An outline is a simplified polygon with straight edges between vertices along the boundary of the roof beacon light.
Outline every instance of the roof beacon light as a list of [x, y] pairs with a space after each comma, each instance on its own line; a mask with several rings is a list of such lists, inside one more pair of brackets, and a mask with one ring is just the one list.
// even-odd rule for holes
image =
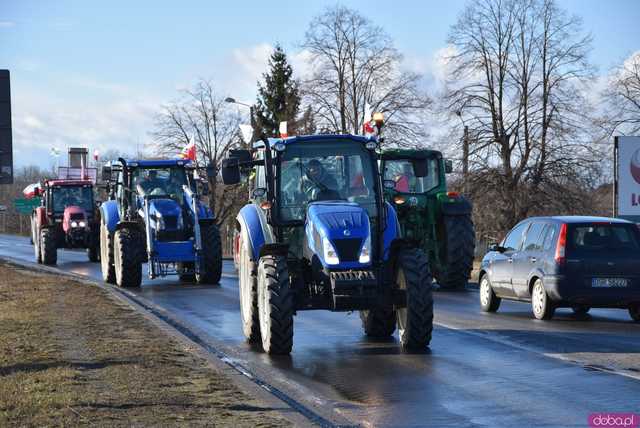
[[382, 112], [376, 112], [374, 113], [373, 114], [373, 120], [376, 124], [376, 125], [380, 130], [384, 125], [384, 117]]
[[286, 148], [286, 145], [284, 143], [280, 142], [279, 142], [274, 145], [275, 150], [279, 152], [283, 152]]
[[280, 137], [282, 138], [286, 138], [288, 137], [287, 130], [287, 122], [285, 121], [281, 121], [279, 127]]
[[376, 141], [370, 141], [365, 144], [365, 147], [370, 150], [375, 150], [377, 148], [377, 144]]

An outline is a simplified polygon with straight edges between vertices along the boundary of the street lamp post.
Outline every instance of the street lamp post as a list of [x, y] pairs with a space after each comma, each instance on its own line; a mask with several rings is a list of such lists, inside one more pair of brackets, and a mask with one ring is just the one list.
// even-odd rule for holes
[[231, 97], [227, 97], [224, 101], [228, 103], [230, 103], [240, 105], [249, 108], [250, 116], [250, 122], [251, 126], [254, 131], [254, 135], [256, 135], [256, 131], [258, 127], [257, 124], [257, 119], [255, 116], [254, 106], [246, 103], [240, 102], [235, 99]]

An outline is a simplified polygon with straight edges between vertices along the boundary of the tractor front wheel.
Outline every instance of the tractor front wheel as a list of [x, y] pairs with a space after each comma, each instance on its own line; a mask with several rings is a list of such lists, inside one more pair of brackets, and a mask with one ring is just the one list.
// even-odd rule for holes
[[32, 218], [32, 230], [31, 237], [32, 243], [34, 247], [35, 259], [38, 264], [42, 264], [42, 259], [41, 248], [38, 231], [37, 226], [34, 220]]
[[86, 251], [87, 251], [87, 254], [89, 261], [94, 263], [99, 261], [100, 257], [99, 258], [100, 252], [99, 243], [92, 240], [89, 244], [89, 246]]
[[46, 265], [55, 265], [57, 262], [57, 248], [55, 236], [55, 230], [51, 228], [46, 228], [41, 230], [40, 237], [40, 250], [42, 262]]
[[399, 289], [406, 290], [406, 307], [397, 309], [397, 318], [400, 341], [404, 349], [412, 350], [421, 350], [427, 347], [431, 340], [433, 325], [433, 312], [432, 279], [426, 255], [420, 249], [405, 249], [399, 254], [396, 272], [396, 284]]
[[359, 311], [365, 333], [368, 337], [375, 338], [388, 338], [395, 332], [396, 326], [396, 311], [392, 308], [375, 308], [375, 309]]
[[115, 232], [114, 237], [114, 259], [116, 284], [120, 287], [127, 288], [140, 287], [142, 278], [142, 270], [143, 248], [140, 234], [135, 229], [124, 227]]
[[266, 255], [260, 258], [258, 269], [258, 305], [262, 343], [264, 351], [269, 354], [288, 354], [292, 351], [293, 337], [293, 321], [294, 303], [293, 294], [290, 288], [290, 283], [286, 258], [279, 256]]
[[257, 278], [253, 268], [254, 264], [250, 260], [249, 247], [241, 240], [239, 244], [239, 259], [238, 263], [239, 271], [239, 279], [240, 309], [244, 336], [249, 343], [257, 343], [261, 341], [260, 324], [258, 305]]
[[102, 223], [100, 229], [100, 258], [103, 281], [111, 284], [115, 284], [115, 269], [113, 257], [113, 236], [109, 231], [106, 224]]
[[202, 247], [200, 266], [196, 274], [196, 281], [200, 284], [219, 284], [222, 270], [222, 251], [220, 233], [216, 224], [207, 224], [200, 226]]
[[439, 285], [443, 289], [460, 289], [465, 287], [471, 274], [473, 267], [473, 263], [475, 247], [475, 232], [471, 214], [456, 216], [445, 216], [443, 220], [444, 222], [444, 247], [441, 253], [442, 265], [436, 279]]

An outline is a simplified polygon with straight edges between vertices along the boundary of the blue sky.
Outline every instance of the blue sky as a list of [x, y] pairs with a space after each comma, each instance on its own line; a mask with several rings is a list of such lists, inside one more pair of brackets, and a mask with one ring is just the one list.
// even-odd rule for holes
[[[0, 0], [0, 68], [11, 69], [14, 134], [14, 158], [17, 166], [33, 163], [50, 165], [49, 148], [80, 144], [103, 150], [112, 147], [128, 150], [148, 144], [153, 115], [162, 103], [176, 97], [180, 88], [188, 87], [199, 77], [212, 78], [221, 94], [252, 102], [255, 96], [255, 83], [263, 70], [270, 47], [279, 41], [291, 55], [294, 66], [303, 67], [299, 46], [313, 17], [335, 2], [307, 1], [230, 2], [210, 1], [120, 1], [98, 2], [65, 0], [55, 1]], [[347, 1], [340, 3], [357, 10], [385, 28], [405, 57], [407, 67], [424, 73], [428, 82], [438, 79], [437, 53], [445, 48], [449, 29], [467, 2], [460, 0], [441, 1]], [[584, 28], [594, 36], [591, 59], [602, 75], [640, 48], [640, 0], [560, 0], [561, 6], [584, 19]]]

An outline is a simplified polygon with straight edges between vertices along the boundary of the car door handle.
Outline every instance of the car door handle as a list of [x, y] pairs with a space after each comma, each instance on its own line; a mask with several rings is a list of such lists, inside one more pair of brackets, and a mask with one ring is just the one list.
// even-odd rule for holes
[[530, 261], [533, 263], [536, 263], [537, 259], [536, 257], [530, 257]]
[[511, 263], [513, 263], [513, 258], [509, 257], [511, 258], [508, 258], [508, 262]]

